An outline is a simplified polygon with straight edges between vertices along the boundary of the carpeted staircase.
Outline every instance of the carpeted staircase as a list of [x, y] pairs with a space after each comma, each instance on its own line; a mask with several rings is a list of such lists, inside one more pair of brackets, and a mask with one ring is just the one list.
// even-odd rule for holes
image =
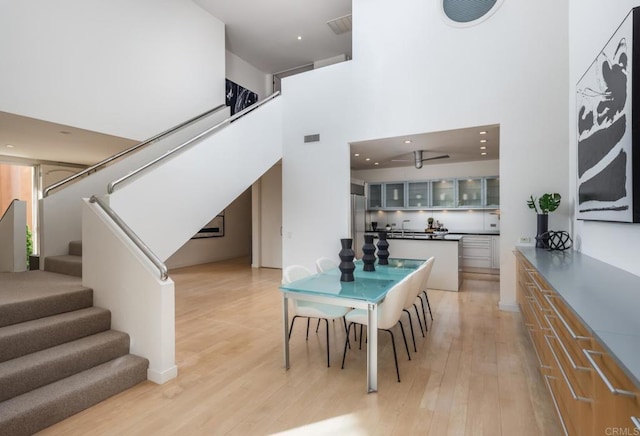
[[69, 244], [68, 254], [66, 255], [50, 256], [46, 257], [44, 264], [44, 269], [47, 271], [79, 277], [82, 277], [82, 241], [71, 241]]
[[23, 273], [0, 273], [0, 436], [30, 435], [135, 385], [147, 379], [148, 360], [129, 354], [129, 338], [127, 334], [110, 330], [110, 311], [93, 306], [92, 290], [82, 286], [79, 278], [45, 271], [31, 271]]

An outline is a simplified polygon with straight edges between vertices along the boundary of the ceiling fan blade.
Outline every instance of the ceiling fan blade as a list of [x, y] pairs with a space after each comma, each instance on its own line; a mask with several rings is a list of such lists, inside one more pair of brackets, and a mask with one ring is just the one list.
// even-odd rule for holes
[[434, 157], [429, 158], [425, 158], [421, 160], [424, 162], [424, 161], [433, 160], [446, 158], [450, 158], [450, 156], [449, 155], [443, 155]]

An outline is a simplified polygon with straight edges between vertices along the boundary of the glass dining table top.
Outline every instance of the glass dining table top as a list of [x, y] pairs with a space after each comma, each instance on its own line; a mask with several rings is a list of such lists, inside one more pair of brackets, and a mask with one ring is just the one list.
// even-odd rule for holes
[[297, 293], [330, 296], [341, 298], [362, 300], [374, 303], [378, 303], [383, 300], [386, 294], [392, 287], [418, 268], [425, 261], [414, 259], [389, 259], [389, 265], [375, 265], [375, 271], [364, 271], [362, 261], [355, 261], [354, 282], [340, 282], [341, 271], [337, 268], [300, 279], [285, 285], [281, 285], [279, 289]]

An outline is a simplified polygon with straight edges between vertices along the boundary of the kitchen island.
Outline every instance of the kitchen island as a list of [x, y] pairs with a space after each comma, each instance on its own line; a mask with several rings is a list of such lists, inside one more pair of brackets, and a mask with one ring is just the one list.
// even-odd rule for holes
[[450, 235], [438, 236], [426, 233], [408, 232], [403, 233], [399, 232], [392, 234], [388, 234], [387, 239], [389, 243], [389, 249], [390, 257], [425, 259], [435, 255], [435, 261], [428, 284], [428, 288], [441, 290], [458, 291], [462, 282], [462, 267], [461, 263], [462, 249], [462, 235]]

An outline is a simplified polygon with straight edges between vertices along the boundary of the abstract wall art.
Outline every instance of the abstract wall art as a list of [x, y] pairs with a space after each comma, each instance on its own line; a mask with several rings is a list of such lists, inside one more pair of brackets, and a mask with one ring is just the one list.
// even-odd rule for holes
[[640, 73], [640, 42], [636, 36], [640, 18], [640, 8], [633, 8], [577, 83], [577, 178], [576, 214], [578, 219], [625, 222], [640, 222], [640, 131], [633, 132], [640, 121], [640, 113], [634, 109], [634, 96], [640, 96], [640, 82], [634, 78]]
[[226, 79], [226, 105], [230, 107], [231, 116], [250, 106], [258, 101], [258, 95], [255, 93], [243, 87], [228, 79]]

